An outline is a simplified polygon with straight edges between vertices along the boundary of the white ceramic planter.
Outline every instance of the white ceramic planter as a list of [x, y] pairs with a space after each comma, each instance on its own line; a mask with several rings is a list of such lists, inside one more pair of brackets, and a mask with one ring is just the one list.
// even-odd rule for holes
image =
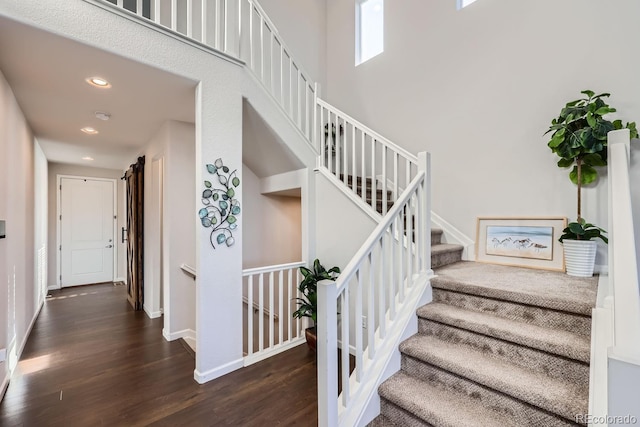
[[593, 275], [597, 245], [597, 241], [565, 240], [563, 242], [566, 271], [567, 275], [578, 277], [590, 277]]

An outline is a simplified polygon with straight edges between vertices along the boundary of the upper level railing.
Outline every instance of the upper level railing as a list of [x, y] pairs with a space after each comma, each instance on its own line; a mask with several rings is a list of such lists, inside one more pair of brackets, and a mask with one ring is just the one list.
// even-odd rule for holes
[[314, 117], [316, 94], [316, 84], [298, 61], [294, 59], [292, 53], [261, 6], [253, 0], [137, 0], [133, 1], [117, 0], [96, 0], [103, 3], [115, 6], [121, 10], [152, 22], [199, 43], [244, 61], [251, 73], [272, 97], [284, 113], [312, 146]]
[[243, 302], [246, 307], [243, 325], [243, 347], [245, 354], [245, 366], [252, 364], [286, 350], [305, 341], [304, 329], [308, 326], [306, 321], [293, 318], [292, 314], [297, 309], [296, 298], [300, 297], [297, 286], [301, 278], [299, 267], [307, 265], [303, 262], [291, 263], [243, 270]]
[[632, 183], [629, 176], [630, 160], [630, 134], [628, 129], [609, 132], [608, 139], [608, 168], [610, 199], [609, 232], [610, 236], [609, 252], [610, 280], [613, 297], [613, 312], [614, 345], [619, 351], [629, 354], [640, 355], [640, 292], [638, 276], [638, 268], [636, 240], [636, 233], [640, 232], [634, 228], [634, 215], [632, 206], [631, 187]]
[[388, 210], [389, 202], [394, 200], [405, 189], [418, 173], [418, 160], [415, 156], [358, 121], [319, 98], [317, 102], [319, 124], [317, 134], [319, 157], [319, 165], [349, 187], [355, 196], [384, 216]]
[[[325, 281], [318, 286], [318, 404], [319, 426], [351, 426], [361, 415], [369, 399], [369, 393], [376, 393], [376, 385], [393, 351], [397, 351], [396, 341], [389, 345], [390, 337], [399, 337], [404, 326], [398, 319], [400, 315], [412, 310], [422, 294], [430, 271], [429, 180], [428, 154], [423, 152], [420, 170], [335, 282]], [[338, 363], [338, 349], [340, 349], [340, 363]]]

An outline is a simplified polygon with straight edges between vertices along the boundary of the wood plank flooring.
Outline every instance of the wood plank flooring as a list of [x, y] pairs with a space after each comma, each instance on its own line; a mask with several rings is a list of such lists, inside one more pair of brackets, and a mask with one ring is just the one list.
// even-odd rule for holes
[[101, 284], [56, 291], [46, 302], [32, 332], [0, 407], [0, 426], [216, 426], [317, 426], [317, 391], [315, 355], [303, 345], [286, 352], [203, 385], [193, 381], [194, 359], [178, 341], [167, 342], [161, 337], [162, 319], [148, 319], [144, 313], [132, 311], [126, 299], [126, 287]]

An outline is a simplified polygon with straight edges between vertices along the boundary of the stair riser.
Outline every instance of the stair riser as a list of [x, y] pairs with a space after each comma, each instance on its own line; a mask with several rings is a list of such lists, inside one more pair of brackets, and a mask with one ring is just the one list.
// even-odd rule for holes
[[442, 243], [442, 230], [432, 230], [431, 235], [431, 245], [433, 246]]
[[470, 400], [476, 402], [479, 406], [488, 407], [514, 420], [514, 426], [522, 426], [526, 425], [533, 426], [558, 427], [577, 426], [573, 419], [567, 419], [530, 405], [522, 401], [459, 376], [434, 366], [405, 355], [403, 355], [401, 365], [402, 370], [414, 377], [438, 387], [465, 395]]
[[386, 399], [381, 398], [381, 413], [385, 414], [386, 417], [393, 422], [395, 426], [402, 427], [434, 427], [434, 424], [430, 424], [399, 407]]
[[466, 346], [490, 355], [495, 358], [543, 373], [553, 378], [570, 381], [577, 385], [588, 388], [589, 376], [589, 365], [584, 363], [509, 342], [425, 319], [419, 319], [419, 334], [436, 336], [444, 340]]
[[562, 312], [545, 308], [516, 303], [442, 289], [433, 287], [433, 302], [440, 302], [467, 309], [491, 314], [510, 319], [522, 321], [539, 326], [568, 331], [588, 337], [591, 333], [591, 318], [571, 313]]
[[432, 269], [440, 267], [446, 265], [461, 261], [462, 257], [462, 249], [450, 252], [438, 253], [432, 253], [431, 261], [432, 263]]

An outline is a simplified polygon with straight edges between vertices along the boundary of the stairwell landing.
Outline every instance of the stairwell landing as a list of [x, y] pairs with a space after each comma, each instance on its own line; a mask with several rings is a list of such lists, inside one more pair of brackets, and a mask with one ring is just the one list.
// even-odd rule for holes
[[591, 312], [596, 300], [597, 278], [579, 279], [552, 272], [467, 262], [459, 262], [436, 270], [437, 277], [432, 280], [433, 302], [418, 309], [419, 333], [400, 344], [403, 368], [380, 386], [381, 414], [369, 426], [562, 426], [577, 425], [581, 415], [588, 412]]

